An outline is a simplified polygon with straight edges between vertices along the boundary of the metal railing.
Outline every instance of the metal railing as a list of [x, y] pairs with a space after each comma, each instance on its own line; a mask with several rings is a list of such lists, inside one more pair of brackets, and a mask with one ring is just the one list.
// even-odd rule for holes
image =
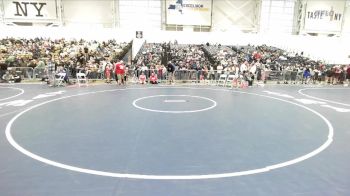
[[42, 78], [47, 77], [48, 73], [47, 75], [47, 68], [34, 68], [33, 75], [33, 79]]
[[[309, 79], [303, 78], [303, 72], [285, 70], [283, 71], [269, 71], [262, 71], [259, 73], [254, 74], [254, 81], [258, 81], [266, 83], [274, 83], [278, 84], [282, 83], [295, 84], [299, 84], [307, 82], [312, 83], [316, 83], [320, 82], [327, 83], [329, 80], [334, 81], [326, 77], [324, 73], [317, 76], [311, 76]], [[228, 77], [234, 75], [237, 79], [243, 80], [243, 74], [236, 74], [221, 70], [176, 70], [170, 75], [174, 76], [172, 78], [175, 83], [194, 83], [217, 84], [220, 82], [220, 77], [224, 74]], [[36, 80], [44, 78], [48, 76], [48, 72], [46, 68], [17, 67], [9, 67], [8, 70], [11, 74], [19, 76], [25, 80]], [[157, 76], [160, 83], [167, 81], [169, 77], [169, 73], [164, 69], [151, 69], [143, 70], [140, 69], [136, 70], [129, 70], [125, 73], [128, 82], [136, 83], [142, 72], [146, 77], [146, 81], [148, 81], [150, 77], [151, 73], [155, 73]], [[90, 82], [101, 80], [107, 80], [104, 72], [97, 70], [76, 70], [76, 72], [84, 72]], [[68, 74], [69, 78], [75, 80], [75, 74], [68, 70]], [[115, 76], [114, 72], [111, 72], [111, 80], [115, 80]], [[340, 78], [335, 81], [344, 81], [344, 79]]]
[[7, 69], [10, 74], [18, 76], [22, 78], [23, 79], [29, 79], [29, 80], [33, 79], [33, 77], [34, 69], [30, 67], [10, 67]]

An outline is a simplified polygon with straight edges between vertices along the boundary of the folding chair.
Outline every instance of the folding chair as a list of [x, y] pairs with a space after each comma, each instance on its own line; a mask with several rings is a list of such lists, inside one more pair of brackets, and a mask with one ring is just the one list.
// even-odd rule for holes
[[80, 73], [82, 72], [76, 74], [77, 79], [76, 82], [77, 82], [79, 87], [82, 85], [88, 86], [88, 81], [85, 73]]
[[56, 75], [55, 73], [54, 83], [53, 85], [58, 87], [59, 86], [64, 86], [63, 84], [65, 76], [66, 78], [66, 73], [57, 73]]
[[236, 82], [237, 84], [237, 76], [235, 75], [228, 75], [225, 86], [228, 86], [233, 87], [233, 83]]
[[227, 75], [225, 74], [221, 74], [217, 83], [217, 86], [225, 86], [226, 84]]

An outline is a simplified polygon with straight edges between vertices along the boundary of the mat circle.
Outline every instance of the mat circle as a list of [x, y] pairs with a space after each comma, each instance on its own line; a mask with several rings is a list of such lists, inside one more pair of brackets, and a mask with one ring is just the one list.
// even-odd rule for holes
[[[199, 96], [181, 95], [153, 95], [155, 96], [151, 96], [143, 97], [139, 98], [133, 101], [133, 106], [139, 109], [152, 112], [167, 113], [177, 114], [184, 113], [193, 113], [206, 111], [214, 108], [217, 106], [217, 102], [211, 99], [204, 97]], [[187, 98], [185, 97], [200, 99], [208, 101], [212, 103], [212, 105], [208, 107], [202, 109], [192, 110], [181, 110], [183, 111], [177, 110], [161, 110], [146, 108], [138, 105], [137, 103], [143, 100], [149, 99], [152, 98], [156, 98], [158, 97], [176, 97]]]
[[[224, 173], [207, 174], [197, 175], [150, 175], [146, 174], [124, 173], [119, 173], [95, 170], [83, 168], [62, 163], [47, 159], [31, 152], [18, 144], [12, 136], [11, 132], [11, 128], [16, 119], [25, 113], [33, 109], [49, 103], [73, 97], [99, 93], [127, 90], [145, 90], [145, 88], [139, 88], [119, 89], [88, 92], [62, 97], [47, 101], [38, 104], [30, 107], [19, 113], [11, 119], [7, 125], [5, 130], [6, 138], [14, 148], [27, 156], [36, 160], [53, 166], [72, 171], [89, 174], [110, 177], [135, 179], [152, 180], [189, 180], [212, 179], [233, 177], [257, 174], [289, 166], [303, 161], [315, 156], [323, 151], [330, 146], [333, 141], [334, 131], [333, 126], [326, 117], [314, 110], [298, 103], [266, 95], [240, 91], [229, 90], [225, 89], [205, 88], [177, 87], [173, 87], [171, 88], [184, 89], [203, 90], [222, 91], [232, 93], [238, 93], [251, 95], [268, 98], [291, 104], [302, 108], [318, 116], [324, 121], [328, 128], [328, 136], [326, 141], [322, 145], [310, 152], [294, 159], [260, 168], [248, 170]], [[170, 89], [166, 87], [157, 87], [159, 88]], [[154, 87], [149, 89], [155, 89]]]

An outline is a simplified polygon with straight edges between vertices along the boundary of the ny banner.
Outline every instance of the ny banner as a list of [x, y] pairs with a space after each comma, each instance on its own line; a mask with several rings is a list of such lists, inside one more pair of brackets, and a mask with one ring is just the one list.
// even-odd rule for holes
[[56, 19], [57, 17], [56, 0], [26, 0], [22, 1], [12, 0], [5, 0], [3, 1], [4, 5], [4, 18], [11, 19], [22, 19], [27, 20], [27, 19], [31, 20], [35, 19], [36, 20], [41, 20]]

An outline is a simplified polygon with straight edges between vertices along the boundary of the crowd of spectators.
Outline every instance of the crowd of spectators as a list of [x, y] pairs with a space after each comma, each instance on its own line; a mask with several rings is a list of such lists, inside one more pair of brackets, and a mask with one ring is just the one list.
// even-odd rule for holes
[[[175, 66], [176, 73], [176, 77], [180, 79], [194, 79], [198, 80], [202, 79], [217, 80], [221, 74], [231, 74], [236, 75], [248, 81], [256, 80], [261, 81], [272, 80], [276, 80], [280, 83], [297, 83], [297, 81], [303, 83], [319, 83], [322, 81], [326, 83], [333, 84], [343, 83], [350, 73], [349, 66], [345, 65], [327, 65], [320, 61], [316, 62], [304, 56], [302, 52], [300, 54], [296, 53], [292, 54], [278, 48], [264, 45], [258, 46], [231, 46], [211, 45], [208, 43], [205, 45], [189, 45], [173, 43], [165, 43], [161, 44], [145, 44], [145, 47], [139, 52], [143, 55], [136, 57], [136, 66], [140, 73], [145, 72], [148, 78], [152, 72], [162, 75], [165, 73], [164, 61], [169, 62]], [[161, 66], [162, 71], [158, 71]]]
[[[140, 72], [145, 72], [147, 77], [153, 72], [163, 75], [165, 71], [164, 61], [169, 62], [175, 66], [176, 73], [175, 75], [179, 80], [184, 79], [194, 79], [198, 80], [203, 79], [214, 80], [218, 80], [221, 74], [234, 75], [248, 81], [259, 80], [257, 81], [275, 80], [279, 83], [313, 83], [317, 84], [322, 82], [332, 84], [339, 84], [344, 83], [346, 79], [350, 74], [350, 69], [348, 65], [327, 65], [320, 61], [314, 61], [304, 56], [303, 52], [291, 54], [281, 49], [264, 45], [258, 46], [231, 46], [211, 45], [208, 43], [204, 45], [190, 45], [173, 43], [164, 43], [162, 44], [145, 44], [145, 47], [139, 52], [143, 55], [136, 57], [136, 67]], [[159, 71], [160, 66], [163, 71]]]
[[[130, 74], [138, 80], [139, 76], [143, 74], [147, 81], [153, 74], [160, 80], [165, 80], [170, 72], [176, 79], [185, 80], [218, 80], [221, 74], [234, 75], [248, 81], [258, 80], [259, 81], [274, 80], [285, 83], [294, 83], [298, 81], [304, 83], [320, 83], [339, 84], [350, 78], [350, 67], [346, 65], [327, 65], [323, 62], [310, 60], [301, 53], [292, 54], [278, 48], [264, 45], [258, 46], [226, 46], [218, 44], [212, 45], [208, 43], [204, 45], [179, 44], [178, 43], [145, 43], [131, 64], [126, 66], [126, 75]], [[21, 39], [8, 38], [0, 40], [0, 79], [21, 81], [20, 73], [11, 71], [11, 67], [33, 68], [25, 71], [35, 71], [34, 75], [44, 75], [54, 70], [58, 72], [63, 71], [68, 73], [73, 78], [77, 72], [84, 72], [89, 78], [100, 79], [105, 79], [109, 82], [116, 77], [114, 73], [116, 63], [126, 55], [125, 51], [129, 50], [131, 45], [127, 43], [118, 43], [115, 39], [101, 42], [95, 41], [59, 39], [55, 40], [39, 38], [31, 39]]]
[[153, 73], [157, 74], [158, 78], [162, 80], [163, 79], [164, 80], [166, 76], [167, 72], [166, 66], [167, 52], [166, 52], [168, 45], [165, 43], [159, 44], [161, 43], [145, 43], [141, 48], [138, 54], [136, 55], [133, 67], [134, 73], [135, 73], [135, 77], [139, 78], [139, 77], [143, 72], [145, 79], [145, 80], [150, 77], [152, 73]]
[[289, 83], [294, 83], [298, 80], [302, 83], [306, 84], [311, 83], [317, 84], [322, 82], [330, 84], [343, 84], [350, 75], [350, 65], [327, 65], [320, 61], [314, 61], [304, 56], [303, 52], [293, 54], [277, 48], [264, 45], [253, 47], [255, 46], [231, 46], [211, 45], [207, 44], [204, 48], [207, 53], [219, 72], [224, 72], [232, 74], [240, 74], [243, 76], [246, 71], [251, 77], [255, 77], [259, 80], [274, 79], [285, 84]]
[[[36, 74], [42, 75], [46, 72], [50, 71], [51, 68], [57, 71], [65, 70], [70, 73], [70, 75], [74, 78], [76, 73], [81, 71], [95, 78], [102, 78], [107, 64], [113, 65], [113, 63], [122, 58], [125, 53], [126, 48], [131, 45], [127, 43], [119, 43], [115, 40], [109, 40], [100, 42], [96, 41], [76, 40], [56, 39], [58, 40], [46, 39], [42, 38], [26, 39], [4, 38], [6, 39], [0, 39], [0, 59], [1, 71], [0, 76], [2, 77], [5, 73], [15, 75], [18, 73], [11, 73], [11, 67], [34, 68], [25, 70], [28, 71], [36, 69]], [[31, 72], [29, 75], [33, 75]]]

